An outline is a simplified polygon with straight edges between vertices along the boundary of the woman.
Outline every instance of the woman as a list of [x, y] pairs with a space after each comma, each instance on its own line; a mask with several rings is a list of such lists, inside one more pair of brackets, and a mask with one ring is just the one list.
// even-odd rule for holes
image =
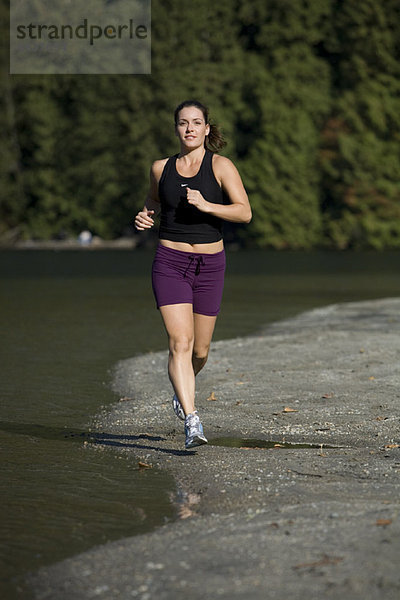
[[174, 390], [173, 407], [177, 416], [185, 421], [185, 448], [191, 448], [208, 442], [195, 407], [195, 377], [206, 363], [222, 296], [225, 265], [225, 256], [222, 235], [222, 220], [250, 223], [251, 210], [246, 192], [237, 169], [229, 159], [216, 154], [225, 144], [219, 129], [209, 122], [208, 109], [195, 99], [181, 103], [175, 110], [175, 131], [180, 143], [180, 153], [170, 158], [155, 161], [151, 169], [149, 191], [144, 208], [135, 217], [135, 228], [141, 231], [154, 226], [154, 217], [161, 209], [161, 219], [159, 231], [159, 243], [153, 263], [152, 276], [153, 290], [169, 339], [168, 374]]

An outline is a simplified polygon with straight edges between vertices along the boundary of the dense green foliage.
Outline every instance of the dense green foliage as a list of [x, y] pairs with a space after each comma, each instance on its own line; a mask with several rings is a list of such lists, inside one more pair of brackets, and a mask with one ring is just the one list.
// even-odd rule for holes
[[[122, 235], [145, 200], [151, 161], [178, 151], [172, 120], [174, 107], [183, 99], [196, 97], [210, 106], [212, 119], [221, 125], [228, 142], [225, 154], [235, 161], [244, 180], [254, 212], [251, 225], [233, 229], [244, 242], [276, 248], [309, 248], [323, 245], [335, 248], [400, 248], [400, 6], [398, 0], [288, 0], [214, 0], [152, 0], [152, 75], [119, 75], [8, 75], [8, 39], [2, 34], [0, 102], [0, 119], [3, 135], [0, 159], [0, 236], [15, 235], [43, 239], [64, 235], [75, 235], [85, 228], [107, 239]], [[1, 31], [8, 31], [8, 2], [0, 0]]]

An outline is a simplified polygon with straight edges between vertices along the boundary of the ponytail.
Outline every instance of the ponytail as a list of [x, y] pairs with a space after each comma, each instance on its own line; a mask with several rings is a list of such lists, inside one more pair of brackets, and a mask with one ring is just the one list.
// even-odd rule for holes
[[225, 140], [221, 131], [218, 126], [214, 124], [210, 124], [210, 132], [206, 138], [205, 143], [206, 148], [214, 152], [219, 152], [222, 148], [226, 146], [227, 142]]
[[176, 126], [178, 121], [179, 113], [183, 108], [193, 106], [197, 108], [202, 111], [204, 119], [206, 124], [209, 124], [211, 130], [205, 140], [205, 147], [211, 151], [216, 153], [224, 147], [225, 147], [227, 143], [224, 138], [222, 133], [218, 126], [210, 123], [208, 112], [208, 108], [197, 100], [188, 100], [183, 102], [176, 108], [174, 113], [175, 125]]

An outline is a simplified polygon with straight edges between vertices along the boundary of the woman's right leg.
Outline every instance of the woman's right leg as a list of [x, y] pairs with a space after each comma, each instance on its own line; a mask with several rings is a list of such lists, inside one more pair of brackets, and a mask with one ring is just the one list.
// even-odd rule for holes
[[169, 341], [169, 352], [168, 371], [169, 377], [175, 392], [187, 416], [195, 410], [194, 404], [195, 396], [195, 376], [192, 361], [194, 338], [194, 328], [193, 309], [192, 304], [185, 303], [183, 304], [165, 305], [160, 307], [160, 311], [167, 333]]

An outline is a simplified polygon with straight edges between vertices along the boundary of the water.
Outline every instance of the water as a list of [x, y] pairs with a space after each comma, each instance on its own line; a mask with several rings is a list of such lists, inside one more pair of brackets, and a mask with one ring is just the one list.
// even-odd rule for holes
[[[23, 572], [60, 559], [106, 541], [151, 530], [176, 515], [168, 496], [174, 489], [173, 481], [163, 472], [139, 472], [136, 463], [116, 457], [112, 451], [96, 452], [83, 444], [90, 419], [103, 406], [118, 399], [110, 390], [110, 370], [117, 360], [153, 348], [156, 342], [143, 330], [151, 301], [145, 269], [136, 255], [114, 252], [106, 253], [0, 252], [0, 271], [2, 278], [0, 293], [1, 379], [0, 442], [3, 457], [0, 490], [2, 525], [0, 552], [2, 582]], [[148, 269], [151, 256], [146, 256], [144, 260]]]
[[[0, 442], [3, 472], [0, 483], [0, 498], [2, 519], [0, 553], [5, 598], [12, 597], [18, 578], [24, 573], [107, 541], [151, 530], [176, 515], [169, 498], [175, 487], [168, 476], [155, 470], [139, 471], [135, 461], [117, 456], [110, 448], [101, 453], [83, 442], [90, 439], [88, 424], [102, 407], [119, 400], [110, 390], [111, 371], [117, 361], [139, 353], [166, 348], [165, 334], [152, 295], [149, 274], [153, 251], [61, 251], [0, 251], [0, 332], [1, 340], [0, 357], [1, 373]], [[215, 340], [253, 333], [265, 324], [314, 307], [332, 303], [400, 295], [400, 254], [283, 253], [261, 252], [228, 252], [228, 267], [222, 312], [217, 323]]]

